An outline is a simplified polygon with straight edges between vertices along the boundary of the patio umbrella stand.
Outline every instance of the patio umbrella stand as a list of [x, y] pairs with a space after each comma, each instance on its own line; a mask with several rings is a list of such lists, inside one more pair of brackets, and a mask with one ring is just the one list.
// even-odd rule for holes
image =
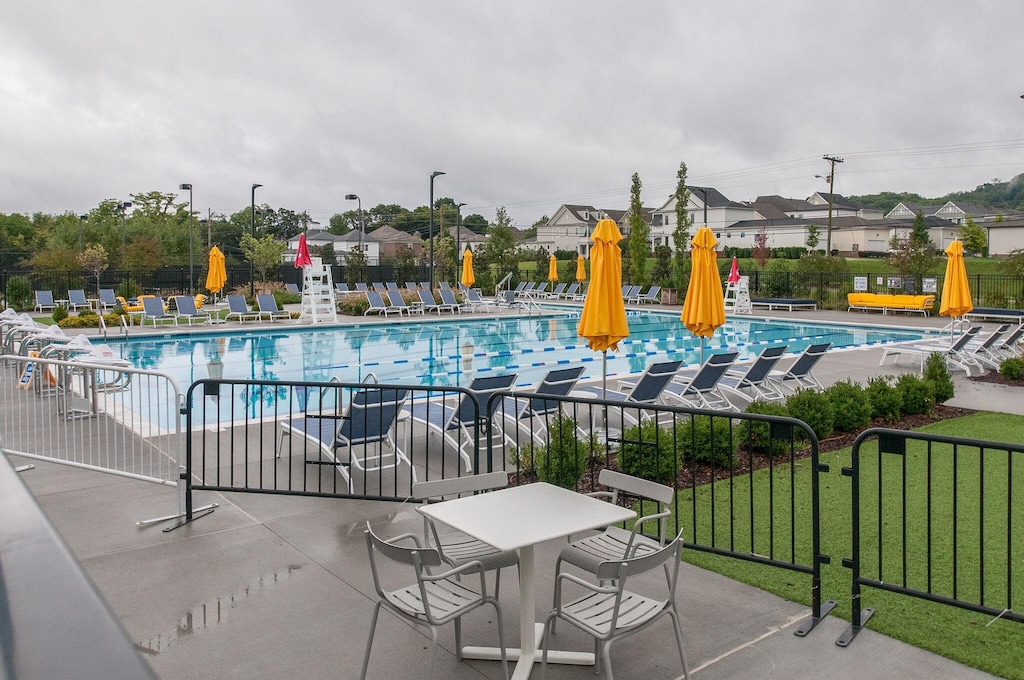
[[691, 242], [692, 272], [681, 316], [681, 320], [688, 330], [701, 338], [700, 364], [704, 364], [706, 339], [714, 334], [714, 331], [725, 323], [724, 295], [717, 268], [715, 248], [718, 244], [709, 227], [700, 227]]
[[617, 351], [619, 341], [629, 336], [629, 331], [621, 289], [621, 251], [618, 244], [622, 237], [615, 222], [609, 219], [602, 219], [597, 224], [591, 237], [594, 243], [591, 249], [591, 284], [586, 296], [578, 327], [578, 336], [586, 339], [591, 350], [602, 352], [602, 398], [606, 397], [607, 363], [607, 350]]

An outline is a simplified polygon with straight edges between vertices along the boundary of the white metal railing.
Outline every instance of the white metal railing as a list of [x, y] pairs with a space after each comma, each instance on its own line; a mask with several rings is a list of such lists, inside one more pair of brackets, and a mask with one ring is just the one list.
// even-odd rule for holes
[[177, 506], [174, 514], [138, 522], [139, 526], [175, 519], [184, 515], [184, 466], [185, 444], [182, 411], [183, 395], [172, 378], [164, 373], [133, 368], [120, 361], [89, 363], [83, 360], [14, 355], [1, 356], [4, 368], [0, 372], [0, 385], [4, 406], [0, 411], [0, 449], [5, 453], [108, 473], [177, 488]]

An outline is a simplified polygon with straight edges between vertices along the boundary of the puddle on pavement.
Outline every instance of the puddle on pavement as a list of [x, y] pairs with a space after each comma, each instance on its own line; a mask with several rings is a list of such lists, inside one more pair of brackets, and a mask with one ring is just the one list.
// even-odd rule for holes
[[174, 631], [158, 634], [135, 644], [136, 649], [147, 655], [156, 655], [167, 651], [182, 639], [212, 628], [229, 620], [235, 611], [243, 602], [285, 582], [304, 565], [290, 565], [284, 569], [257, 577], [235, 592], [229, 595], [217, 597], [210, 601], [195, 606], [179, 619]]

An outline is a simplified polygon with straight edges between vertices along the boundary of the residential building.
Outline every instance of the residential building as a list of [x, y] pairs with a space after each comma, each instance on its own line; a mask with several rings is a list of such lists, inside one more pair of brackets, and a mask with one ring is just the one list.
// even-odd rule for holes
[[[748, 205], [730, 200], [713, 187], [689, 187], [690, 197], [686, 207], [695, 228], [706, 223], [713, 231], [721, 247], [736, 245], [727, 241], [731, 238], [726, 228], [741, 221], [762, 219], [764, 218]], [[666, 245], [674, 249], [672, 237], [676, 224], [676, 211], [677, 197], [673, 194], [659, 207], [652, 212], [652, 236], [656, 245]]]

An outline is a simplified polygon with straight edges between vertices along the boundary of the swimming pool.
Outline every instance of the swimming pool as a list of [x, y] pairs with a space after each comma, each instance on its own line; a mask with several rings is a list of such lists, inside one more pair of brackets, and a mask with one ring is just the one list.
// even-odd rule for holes
[[[335, 327], [297, 327], [216, 333], [206, 331], [187, 334], [135, 337], [109, 344], [134, 366], [168, 373], [183, 389], [194, 381], [209, 378], [267, 380], [361, 382], [371, 371], [380, 382], [442, 386], [466, 386], [476, 376], [500, 373], [517, 373], [517, 386], [535, 384], [556, 365], [585, 364], [584, 380], [601, 375], [601, 354], [591, 351], [577, 334], [578, 312], [526, 317], [428, 320], [417, 322]], [[706, 352], [739, 351], [741, 359], [754, 357], [768, 346], [786, 344], [788, 353], [797, 353], [811, 343], [830, 342], [836, 349], [921, 339], [925, 332], [875, 326], [731, 318], [707, 341]], [[643, 311], [629, 313], [630, 336], [620, 344], [618, 352], [608, 352], [608, 375], [617, 376], [642, 372], [649, 363], [678, 359], [691, 366], [700, 363], [700, 342], [682, 324], [677, 315]]]

